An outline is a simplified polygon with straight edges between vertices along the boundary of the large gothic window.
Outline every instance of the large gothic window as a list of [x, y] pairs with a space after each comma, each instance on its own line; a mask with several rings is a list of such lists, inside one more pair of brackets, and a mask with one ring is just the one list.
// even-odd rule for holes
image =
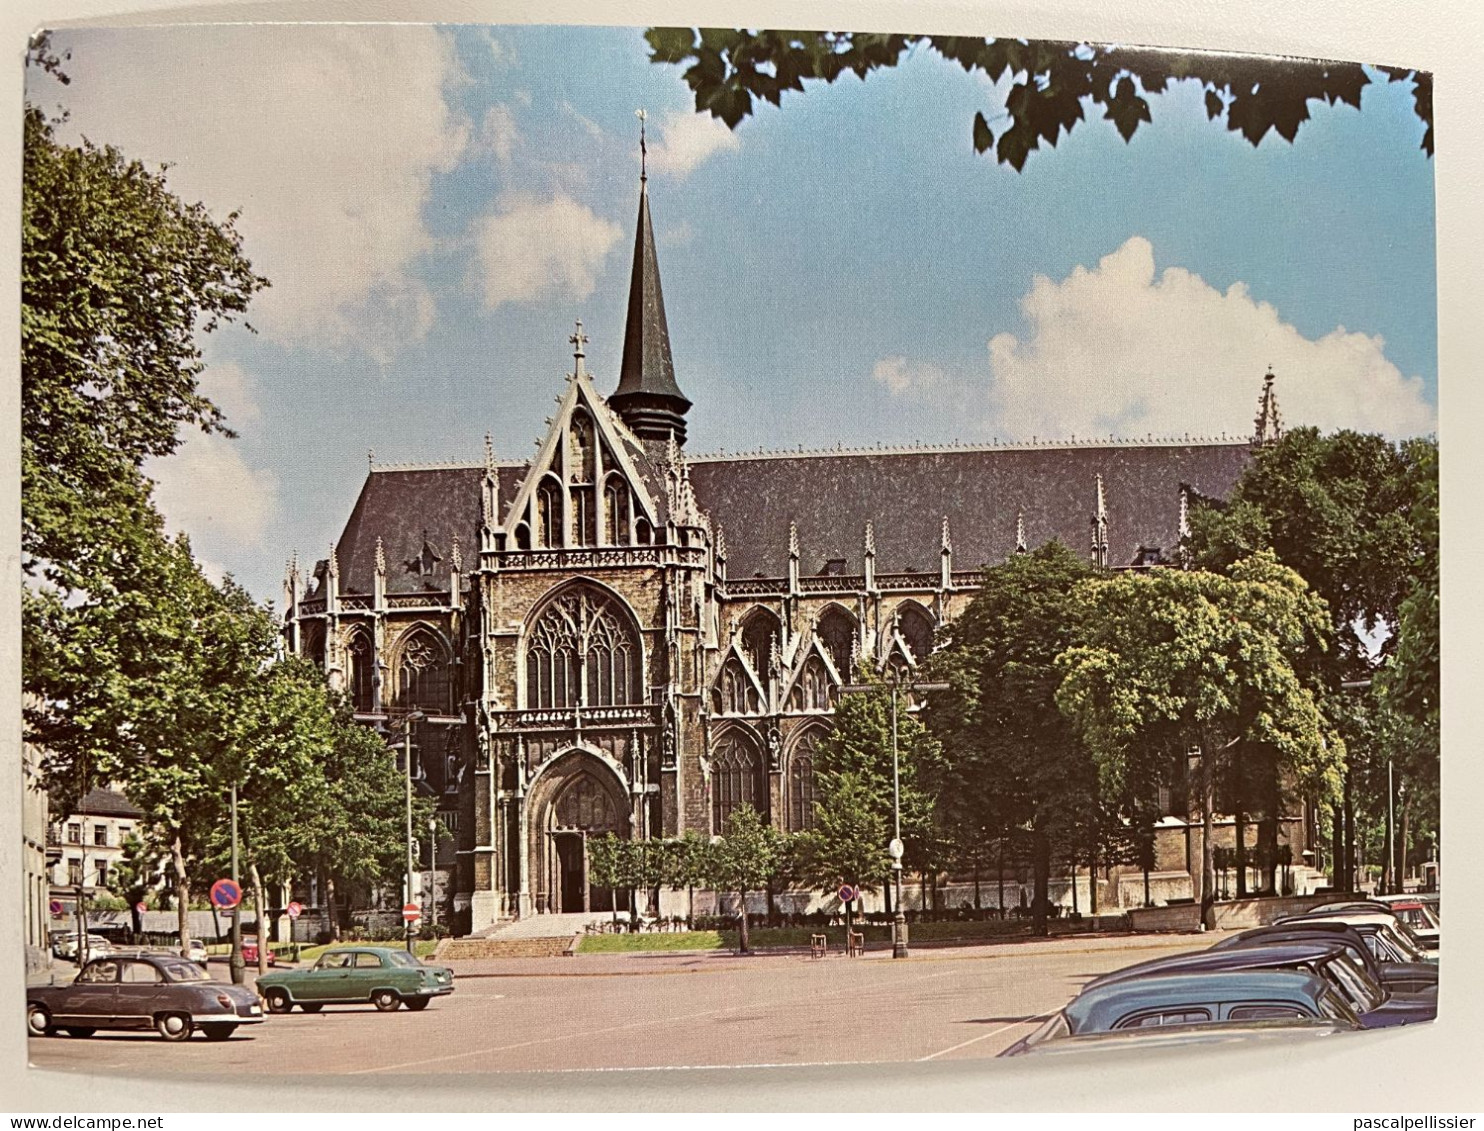
[[768, 810], [765, 790], [762, 784], [762, 760], [757, 745], [745, 734], [732, 729], [717, 742], [712, 759], [713, 833], [726, 834], [728, 817], [743, 804], [749, 804], [766, 818]]
[[347, 689], [354, 711], [364, 713], [374, 711], [375, 659], [373, 645], [369, 635], [360, 629], [351, 634], [347, 647], [349, 685]]
[[622, 480], [616, 477], [610, 477], [604, 493], [605, 509], [605, 523], [608, 544], [625, 545], [629, 543], [629, 507], [627, 487]]
[[925, 611], [914, 605], [908, 605], [901, 610], [898, 620], [898, 632], [913, 654], [913, 659], [920, 664], [933, 652], [934, 623]]
[[788, 784], [788, 831], [800, 831], [813, 828], [815, 824], [814, 804], [817, 799], [814, 765], [815, 749], [820, 733], [817, 729], [811, 729], [797, 743], [789, 763]]
[[537, 489], [536, 498], [537, 526], [540, 537], [540, 545], [546, 548], [559, 547], [562, 543], [560, 535], [561, 529], [561, 503], [560, 492], [554, 484], [543, 483]]
[[856, 647], [857, 627], [854, 618], [838, 607], [831, 607], [821, 616], [814, 633], [830, 657], [839, 676], [848, 682], [853, 678], [852, 659]]
[[742, 644], [755, 673], [765, 681], [770, 671], [772, 654], [775, 647], [781, 644], [779, 620], [770, 612], [759, 607], [749, 614], [742, 628]]
[[400, 705], [405, 708], [416, 708], [432, 714], [448, 714], [452, 711], [450, 679], [446, 653], [440, 641], [425, 628], [416, 628], [406, 637], [401, 647], [397, 667], [397, 684], [400, 696]]
[[640, 673], [637, 634], [630, 618], [612, 599], [586, 588], [566, 593], [548, 605], [531, 630], [526, 647], [527, 706], [538, 709], [637, 703]]
[[609, 793], [590, 774], [583, 772], [565, 786], [553, 806], [553, 827], [560, 829], [580, 829], [592, 833], [612, 832], [621, 834], [624, 830], [620, 816]]

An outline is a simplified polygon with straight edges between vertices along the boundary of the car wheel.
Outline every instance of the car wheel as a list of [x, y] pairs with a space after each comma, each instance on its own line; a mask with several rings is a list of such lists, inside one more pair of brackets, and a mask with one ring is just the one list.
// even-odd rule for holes
[[301, 1003], [300, 1008], [306, 1013], [318, 1013], [323, 1007], [323, 1003]]
[[56, 1031], [52, 1024], [50, 1015], [44, 1007], [37, 1005], [28, 1007], [27, 1016], [28, 1033], [30, 1036], [43, 1037], [55, 1036]]
[[95, 1035], [96, 1029], [92, 1027], [69, 1027], [64, 1030], [70, 1037], [85, 1038]]
[[202, 1025], [201, 1029], [207, 1039], [211, 1041], [224, 1041], [230, 1038], [238, 1026], [232, 1023], [211, 1023]]
[[430, 1002], [430, 998], [408, 998], [405, 1002], [407, 1008], [412, 1011], [420, 1011], [426, 1008]]
[[157, 1016], [155, 1023], [155, 1027], [160, 1036], [169, 1041], [184, 1041], [191, 1036], [194, 1027], [189, 1015], [178, 1013], [168, 1013]]
[[400, 998], [394, 991], [384, 989], [375, 991], [371, 997], [372, 1002], [379, 1011], [388, 1012], [395, 1011], [401, 1003]]
[[265, 1000], [269, 1012], [281, 1014], [289, 1012], [292, 1008], [293, 1003], [286, 990], [279, 988], [273, 988], [267, 991]]

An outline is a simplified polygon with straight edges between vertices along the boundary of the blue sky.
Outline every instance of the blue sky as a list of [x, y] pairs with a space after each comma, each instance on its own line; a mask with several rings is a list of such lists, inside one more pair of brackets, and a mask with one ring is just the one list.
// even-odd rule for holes
[[897, 69], [810, 90], [748, 120], [734, 133], [695, 113], [678, 68], [651, 64], [638, 29], [246, 26], [68, 31], [57, 42], [72, 51], [70, 88], [32, 75], [31, 98], [70, 109], [72, 131], [163, 163], [178, 193], [240, 218], [248, 255], [275, 283], [249, 314], [257, 334], [236, 326], [209, 336], [207, 384], [241, 434], [235, 441], [196, 438], [154, 468], [162, 508], [215, 570], [233, 572], [259, 597], [276, 599], [286, 557], [322, 558], [349, 513], [374, 448], [379, 462], [478, 461], [488, 431], [501, 458], [528, 457], [571, 365], [567, 336], [580, 316], [599, 390], [615, 384], [638, 191], [637, 106], [648, 109], [652, 205], [678, 381], [691, 399], [689, 450], [1247, 432], [1266, 365], [1275, 366], [1285, 421], [1410, 435], [1434, 430], [1437, 368], [1433, 177], [1406, 85], [1370, 85], [1361, 111], [1315, 105], [1294, 146], [1272, 137], [1256, 149], [1207, 118], [1192, 85], [1152, 100], [1153, 119], [1126, 145], [1109, 124], [1094, 119], [1015, 173], [971, 152], [970, 123], [977, 109], [997, 123], [1005, 92], [920, 49]]

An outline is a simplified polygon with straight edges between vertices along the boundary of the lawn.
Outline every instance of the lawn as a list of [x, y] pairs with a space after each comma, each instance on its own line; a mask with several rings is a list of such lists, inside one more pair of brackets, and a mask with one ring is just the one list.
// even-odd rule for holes
[[716, 931], [690, 931], [686, 932], [661, 932], [604, 934], [583, 936], [577, 951], [584, 954], [687, 950], [719, 950], [724, 944], [724, 934]]

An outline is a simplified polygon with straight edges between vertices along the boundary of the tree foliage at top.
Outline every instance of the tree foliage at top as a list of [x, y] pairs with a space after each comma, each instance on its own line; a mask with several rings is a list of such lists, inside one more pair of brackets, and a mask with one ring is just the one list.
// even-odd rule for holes
[[[755, 110], [759, 100], [779, 106], [786, 91], [803, 92], [807, 81], [830, 83], [848, 74], [862, 79], [873, 71], [896, 66], [912, 49], [928, 50], [994, 82], [1014, 76], [1003, 110], [1011, 123], [996, 134], [982, 109], [973, 116], [972, 143], [977, 154], [993, 150], [997, 161], [1021, 171], [1029, 155], [1044, 143], [1051, 146], [1085, 119], [1089, 108], [1114, 124], [1125, 141], [1131, 140], [1141, 123], [1153, 120], [1149, 99], [1181, 81], [1195, 81], [1204, 89], [1206, 113], [1256, 146], [1270, 131], [1292, 142], [1308, 116], [1311, 101], [1360, 107], [1362, 91], [1372, 80], [1360, 63], [1213, 54], [1071, 42], [927, 35], [705, 28], [650, 28], [646, 34], [654, 63], [686, 65], [683, 78], [693, 91], [697, 112], [708, 112], [733, 129]], [[1406, 68], [1378, 68], [1388, 80], [1414, 82], [1414, 109], [1425, 128], [1420, 147], [1431, 156], [1433, 149], [1431, 74]]]

